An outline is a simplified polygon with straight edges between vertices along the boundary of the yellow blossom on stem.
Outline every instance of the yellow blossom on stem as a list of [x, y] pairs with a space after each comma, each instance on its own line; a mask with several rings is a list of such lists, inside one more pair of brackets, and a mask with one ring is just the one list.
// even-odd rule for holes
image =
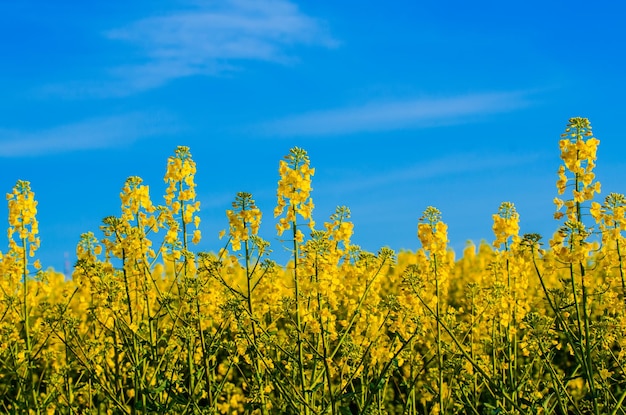
[[599, 140], [594, 137], [588, 119], [579, 117], [570, 119], [559, 143], [563, 165], [559, 166], [557, 185], [558, 194], [563, 194], [570, 183], [573, 187], [573, 199], [575, 203], [567, 209], [565, 214], [569, 220], [581, 220], [579, 208], [579, 204], [593, 199], [595, 193], [600, 193], [600, 182], [594, 182], [595, 176], [593, 172]]
[[234, 209], [226, 211], [229, 223], [229, 233], [232, 250], [235, 251], [241, 250], [241, 241], [248, 241], [251, 236], [256, 236], [259, 231], [262, 214], [255, 204], [255, 202], [250, 193], [240, 192], [236, 196], [236, 198], [232, 205]]
[[[9, 240], [9, 247], [12, 251], [16, 252], [24, 263], [26, 256], [33, 257], [40, 244], [40, 239], [37, 237], [39, 228], [36, 216], [38, 203], [35, 198], [28, 181], [19, 180], [13, 189], [12, 193], [7, 194], [8, 206], [8, 215], [9, 227], [7, 233]], [[13, 239], [17, 235], [17, 240]]]
[[309, 228], [313, 229], [315, 223], [312, 219], [312, 211], [314, 207], [310, 194], [312, 190], [311, 183], [311, 177], [315, 174], [315, 169], [310, 167], [310, 162], [306, 151], [295, 146], [286, 157], [279, 164], [279, 170], [280, 178], [278, 183], [277, 198], [277, 205], [274, 211], [274, 216], [277, 217], [285, 213], [285, 217], [279, 220], [277, 227], [278, 234], [281, 235], [286, 230], [290, 229], [291, 225], [296, 219], [296, 213], [308, 221]]
[[[572, 186], [571, 198], [563, 200], [559, 198], [553, 199], [558, 211], [553, 216], [558, 220], [565, 218], [565, 223], [555, 237], [551, 244], [555, 248], [560, 245], [567, 244], [573, 248], [573, 244], [587, 252], [588, 247], [584, 241], [591, 231], [585, 227], [583, 221], [582, 206], [585, 202], [593, 200], [595, 194], [600, 192], [600, 183], [595, 180], [594, 168], [599, 140], [594, 137], [588, 119], [578, 117], [570, 119], [559, 143], [563, 164], [559, 168], [557, 184], [557, 190], [559, 194], [564, 194], [568, 185]], [[592, 203], [590, 211], [594, 218], [598, 216], [598, 207]], [[567, 252], [559, 248], [555, 252]], [[568, 251], [567, 256], [571, 257], [572, 253]], [[578, 258], [580, 253], [573, 255]], [[559, 211], [564, 207], [564, 212]]]
[[441, 254], [445, 255], [448, 240], [447, 237], [447, 225], [443, 222], [441, 222], [441, 212], [437, 209], [431, 206], [426, 209], [418, 225], [418, 237], [424, 249], [432, 254]]
[[514, 204], [510, 202], [503, 202], [500, 206], [497, 214], [493, 214], [493, 231], [496, 237], [495, 241], [493, 243], [494, 247], [498, 248], [505, 243], [506, 245], [509, 238], [516, 238], [519, 233], [519, 215], [516, 210]]
[[[168, 184], [164, 198], [166, 205], [169, 209], [168, 215], [170, 219], [166, 220], [166, 224], [169, 228], [166, 239], [170, 245], [169, 249], [173, 252], [177, 250], [176, 243], [178, 240], [178, 231], [182, 232], [182, 248], [187, 250], [187, 239], [190, 232], [188, 228], [192, 223], [197, 230], [200, 220], [197, 214], [200, 207], [200, 202], [195, 200], [196, 196], [194, 176], [196, 172], [196, 165], [192, 158], [189, 147], [183, 146], [178, 146], [175, 151], [174, 155], [168, 158], [166, 173], [163, 180]], [[191, 242], [197, 244], [200, 240], [200, 232], [194, 233]], [[180, 226], [173, 224], [180, 221]]]

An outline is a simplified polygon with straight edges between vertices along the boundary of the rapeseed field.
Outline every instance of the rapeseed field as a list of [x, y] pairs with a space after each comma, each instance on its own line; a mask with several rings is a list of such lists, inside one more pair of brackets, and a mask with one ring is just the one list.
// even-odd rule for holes
[[600, 198], [600, 184], [594, 174], [598, 143], [586, 118], [571, 118], [559, 141], [560, 164], [555, 153], [555, 234], [519, 234], [519, 216], [513, 203], [503, 202], [493, 212], [493, 243], [469, 244], [458, 259], [449, 248], [445, 218], [436, 207], [427, 207], [415, 224], [417, 251], [364, 251], [350, 241], [354, 231], [348, 207], [339, 207], [331, 217], [314, 221], [312, 191], [315, 170], [305, 150], [294, 147], [279, 164], [275, 220], [277, 234], [292, 254], [285, 267], [273, 261], [269, 242], [259, 236], [262, 214], [250, 193], [238, 193], [226, 214], [228, 226], [221, 235], [224, 248], [214, 253], [193, 250], [200, 239], [200, 203], [196, 200], [195, 165], [189, 147], [178, 147], [166, 163], [164, 204], [157, 205], [140, 177], [128, 177], [121, 190], [121, 215], [104, 218], [100, 231], [81, 234], [71, 279], [43, 266], [37, 258], [38, 241], [37, 202], [29, 182], [19, 181], [8, 195], [8, 251], [0, 253], [0, 412], [12, 414], [487, 414], [625, 414], [626, 380], [626, 197], [616, 192]]

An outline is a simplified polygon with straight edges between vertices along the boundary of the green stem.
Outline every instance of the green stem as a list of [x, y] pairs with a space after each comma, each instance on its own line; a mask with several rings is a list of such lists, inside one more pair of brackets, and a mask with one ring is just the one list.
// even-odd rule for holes
[[27, 243], [26, 238], [22, 238], [22, 265], [23, 287], [23, 301], [24, 331], [24, 338], [26, 347], [27, 361], [26, 376], [28, 380], [28, 386], [31, 397], [35, 406], [36, 413], [39, 413], [39, 407], [36, 388], [34, 386], [34, 379], [32, 355], [32, 340], [30, 330], [30, 326], [29, 315], [30, 311], [28, 305], [28, 287], [27, 268], [28, 264], [27, 255]]
[[[508, 244], [505, 244], [505, 247], [507, 255], [506, 262], [507, 282], [509, 291], [512, 295], [513, 307], [511, 320], [508, 322], [506, 332], [507, 338], [508, 364], [509, 384], [513, 394], [512, 397], [516, 403], [518, 398], [517, 377], [517, 306], [517, 291], [514, 277], [511, 275]], [[515, 332], [511, 335], [511, 324]]]
[[[293, 238], [294, 266], [293, 266], [295, 305], [297, 337], [298, 357], [298, 364], [299, 378], [302, 396], [304, 400], [304, 414], [309, 415], [309, 397], [306, 388], [304, 368], [304, 363], [303, 334], [301, 318], [298, 268], [299, 250], [299, 244], [297, 240], [297, 224], [295, 218], [292, 222]], [[294, 219], [295, 217], [295, 207], [291, 207], [294, 211]]]
[[[474, 290], [472, 290], [471, 295], [471, 316], [470, 337], [470, 356], [473, 361], [475, 359], [474, 340], [474, 335], [475, 317], [476, 309]], [[478, 387], [478, 380], [476, 376], [473, 376], [472, 385], [473, 390], [473, 394], [472, 399], [473, 403], [472, 407], [477, 407], [479, 402], [477, 393]]]
[[580, 263], [581, 281], [582, 288], [583, 314], [584, 324], [585, 342], [584, 349], [585, 347], [586, 369], [586, 375], [593, 401], [594, 411], [596, 415], [599, 415], [598, 401], [597, 403], [598, 398], [595, 385], [593, 365], [593, 361], [591, 353], [590, 336], [590, 329], [589, 324], [590, 316], [587, 307], [588, 300], [587, 299], [587, 291], [585, 285], [585, 269], [582, 263]]
[[[245, 264], [247, 288], [247, 301], [248, 311], [250, 318], [252, 334], [253, 350], [253, 355], [252, 359], [254, 372], [258, 386], [261, 403], [261, 411], [262, 415], [266, 415], [266, 407], [264, 387], [263, 378], [260, 372], [260, 366], [259, 359], [257, 358], [259, 351], [258, 339], [256, 331], [256, 321], [254, 317], [251, 297], [252, 295], [252, 281], [254, 269], [251, 269], [250, 262], [250, 252], [249, 241], [247, 238], [244, 243], [245, 253]], [[244, 220], [243, 224], [244, 228], [244, 232], [247, 232], [247, 224]], [[245, 211], [245, 202], [242, 206], [242, 211]]]
[[[337, 413], [336, 402], [335, 396], [333, 395], [332, 382], [332, 375], [330, 365], [329, 363], [328, 348], [326, 344], [325, 325], [321, 315], [322, 313], [322, 296], [318, 289], [317, 294], [318, 322], [320, 326], [321, 335], [320, 335], [322, 351], [322, 357], [329, 397], [331, 404], [331, 414], [334, 415]], [[319, 285], [319, 267], [317, 259], [317, 254], [316, 252], [315, 267], [315, 283]]]
[[620, 243], [619, 236], [616, 240], [616, 249], [618, 258], [620, 278], [621, 278], [622, 290], [623, 301], [624, 301], [626, 305], [626, 280], [625, 278], [621, 252], [620, 247]]
[[[599, 411], [593, 371], [593, 363], [591, 355], [589, 322], [590, 317], [587, 308], [587, 290], [585, 284], [585, 267], [583, 263], [579, 261], [579, 268], [581, 276], [582, 302], [583, 313], [582, 317], [583, 321], [585, 342], [584, 345], [580, 344], [582, 350], [584, 346], [584, 367], [586, 380], [589, 386], [592, 397], [593, 406], [595, 415], [599, 415]], [[580, 312], [576, 294], [573, 264], [570, 264], [570, 272], [572, 285], [572, 289], [576, 311], [579, 334], [579, 339], [583, 334]], [[582, 215], [581, 202], [576, 201], [576, 214], [578, 222], [582, 224]], [[582, 186], [579, 173], [575, 173], [575, 187], [577, 193]], [[579, 152], [577, 149], [576, 159], [579, 160]]]
[[[486, 383], [485, 385], [489, 390], [492, 396], [496, 396], [496, 392], [500, 396], [506, 401], [520, 414], [525, 414], [526, 412], [509, 396], [507, 392], [497, 385], [485, 371], [483, 370], [463, 347], [463, 346], [451, 329], [442, 321], [440, 321], [441, 327], [446, 331], [463, 356], [484, 379]], [[436, 315], [435, 311], [426, 303], [414, 286], [413, 291], [416, 295], [424, 307], [434, 316]]]
[[439, 406], [439, 413], [444, 413], [443, 379], [443, 356], [441, 344], [440, 303], [441, 299], [440, 297], [437, 256], [433, 253], [433, 261], [435, 282], [436, 300], [437, 300], [435, 314], [436, 314], [437, 330], [437, 348], [438, 370], [438, 382], [439, 392], [438, 396]]

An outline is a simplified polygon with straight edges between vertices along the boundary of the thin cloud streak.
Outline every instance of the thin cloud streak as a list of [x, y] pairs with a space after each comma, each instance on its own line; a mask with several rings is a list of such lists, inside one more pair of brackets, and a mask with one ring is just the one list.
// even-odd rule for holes
[[404, 129], [425, 127], [433, 125], [445, 125], [470, 122], [472, 117], [512, 111], [529, 106], [530, 102], [524, 93], [516, 92], [505, 92], [503, 93], [484, 93], [445, 98], [426, 98], [403, 101], [372, 103], [361, 106], [318, 111], [288, 117], [259, 125], [256, 129], [264, 135], [281, 136], [323, 136]]
[[46, 91], [71, 96], [121, 97], [160, 87], [175, 79], [197, 75], [214, 76], [238, 70], [240, 62], [248, 60], [285, 64], [297, 61], [297, 56], [290, 54], [290, 47], [298, 45], [311, 45], [335, 48], [339, 43], [331, 37], [323, 22], [303, 14], [294, 3], [284, 0], [230, 0], [222, 2], [199, 2], [191, 9], [175, 11], [165, 15], [148, 17], [133, 22], [125, 26], [107, 31], [103, 35], [110, 40], [126, 43], [138, 49], [137, 55], [128, 57], [128, 62], [107, 68], [109, 79], [102, 82], [77, 82], [49, 87]]
[[83, 121], [36, 131], [22, 131], [6, 129], [0, 129], [0, 157], [6, 158], [36, 156], [63, 153], [81, 150], [90, 150], [112, 148], [125, 146], [139, 140], [158, 135], [172, 133], [177, 131], [172, 119], [164, 114], [133, 113], [122, 115], [89, 119]]
[[370, 190], [374, 188], [421, 180], [440, 178], [465, 173], [475, 173], [487, 171], [497, 171], [504, 168], [509, 169], [514, 166], [530, 165], [544, 158], [541, 154], [491, 154], [485, 158], [485, 154], [474, 153], [467, 153], [448, 156], [418, 164], [408, 168], [395, 170], [370, 176], [363, 176], [339, 182], [334, 181], [329, 185], [323, 185], [326, 191], [342, 193]]

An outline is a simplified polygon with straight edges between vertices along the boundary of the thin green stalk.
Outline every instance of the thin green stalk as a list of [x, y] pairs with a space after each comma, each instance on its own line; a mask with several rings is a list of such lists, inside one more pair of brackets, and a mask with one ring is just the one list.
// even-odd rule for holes
[[[295, 305], [297, 337], [298, 357], [298, 372], [301, 391], [304, 401], [304, 414], [309, 415], [309, 395], [306, 389], [304, 366], [303, 332], [302, 328], [300, 304], [299, 278], [298, 273], [299, 245], [297, 238], [297, 224], [295, 218], [292, 222], [293, 238], [293, 248], [294, 256], [293, 275], [294, 285]], [[291, 207], [294, 211], [294, 219], [296, 216], [295, 207]]]
[[130, 319], [130, 322], [133, 323], [133, 315], [131, 298], [129, 285], [127, 271], [127, 267], [126, 254], [125, 249], [122, 249], [122, 270], [124, 281], [125, 290], [127, 301], [128, 314]]
[[[258, 356], [258, 352], [259, 348], [258, 343], [258, 339], [256, 331], [256, 321], [253, 313], [252, 298], [252, 288], [251, 281], [253, 277], [254, 269], [250, 270], [250, 254], [249, 241], [247, 238], [244, 242], [245, 254], [245, 265], [247, 289], [247, 301], [248, 311], [250, 318], [252, 334], [253, 348], [253, 354], [252, 358], [254, 373], [258, 385], [261, 403], [261, 414], [266, 415], [266, 405], [263, 378], [260, 373], [260, 368]], [[247, 224], [244, 220], [244, 230], [247, 230]], [[245, 210], [245, 202], [242, 206], [242, 210]]]
[[[213, 391], [213, 380], [211, 376], [209, 361], [210, 357], [208, 353], [204, 332], [201, 325], [201, 321], [202, 320], [198, 319], [197, 325], [200, 337], [201, 348], [203, 357], [204, 375], [206, 384], [205, 387], [207, 394], [208, 404], [209, 408], [213, 408], [215, 404], [214, 400]], [[198, 299], [197, 301], [198, 296], [196, 294], [196, 305], [198, 314], [200, 314], [200, 309]]]
[[[474, 343], [474, 336], [475, 316], [476, 308], [475, 302], [474, 289], [471, 292], [471, 315], [470, 336], [470, 355], [472, 360], [476, 359], [475, 358]], [[473, 376], [472, 383], [473, 390], [472, 403], [472, 407], [478, 407], [478, 400], [478, 380], [476, 376]]]
[[[579, 267], [581, 278], [583, 317], [585, 342], [584, 347], [584, 366], [586, 379], [589, 386], [592, 397], [593, 406], [595, 415], [599, 415], [599, 411], [593, 371], [593, 363], [591, 355], [591, 350], [589, 338], [589, 321], [590, 317], [587, 308], [587, 291], [585, 281], [585, 267], [583, 263], [579, 261]], [[579, 335], [583, 334], [581, 323], [581, 318], [576, 294], [575, 285], [573, 264], [570, 264], [570, 272], [572, 284], [572, 290], [574, 297], [578, 325]], [[582, 215], [581, 202], [576, 201], [576, 213], [578, 222], [582, 224]], [[575, 175], [575, 188], [577, 192], [581, 190], [581, 179], [578, 172]], [[577, 149], [576, 159], [579, 160], [579, 152]], [[582, 343], [579, 347], [583, 348]]]
[[[563, 413], [568, 412], [567, 408], [562, 399], [561, 393], [565, 396], [574, 409], [577, 414], [581, 414], [580, 410], [574, 401], [571, 395], [568, 391], [565, 385], [564, 386], [554, 368], [550, 362], [551, 359], [542, 358], [541, 361], [545, 367], [547, 367], [556, 392], [555, 394], [557, 401], [558, 406], [560, 407]], [[544, 348], [541, 342], [538, 343], [542, 356], [547, 356], [547, 353]]]
[[194, 349], [192, 334], [188, 332], [187, 339], [187, 355], [188, 377], [189, 377], [188, 384], [189, 402], [195, 405], [196, 401], [195, 392], [196, 387], [195, 378], [195, 371], [193, 351]]
[[[527, 413], [515, 402], [514, 402], [507, 392], [497, 385], [485, 371], [474, 361], [453, 332], [443, 321], [440, 321], [441, 326], [448, 334], [464, 357], [483, 378], [486, 382], [485, 386], [488, 388], [492, 396], [496, 396], [495, 391], [499, 392], [499, 394], [505, 401], [509, 402], [516, 411], [520, 414]], [[424, 307], [434, 316], [436, 315], [434, 310], [431, 309], [421, 296], [417, 290], [413, 287], [413, 291], [416, 295]]]
[[[68, 405], [70, 413], [71, 415], [73, 412], [73, 401], [72, 399], [73, 393], [71, 389], [71, 385], [69, 381], [69, 373], [66, 371], [63, 376], [63, 380], [65, 385], [66, 393], [66, 398]], [[65, 355], [66, 365], [70, 366], [69, 365], [70, 361], [70, 356], [68, 347], [65, 347]], [[67, 327], [63, 324], [63, 335], [67, 340]]]
[[[333, 393], [332, 382], [332, 375], [330, 366], [329, 361], [328, 350], [325, 339], [326, 337], [324, 334], [324, 323], [320, 315], [319, 319], [320, 329], [322, 333], [321, 335], [322, 353], [322, 357], [325, 370], [327, 387], [328, 387], [328, 392], [331, 403], [331, 414], [333, 415], [337, 414], [336, 401], [335, 397]], [[318, 292], [318, 304], [320, 304], [320, 295]]]
[[623, 411], [623, 407], [622, 405], [626, 397], [626, 389], [620, 396], [620, 397], [613, 410], [611, 413], [611, 415], [616, 415], [618, 411], [618, 410], [622, 409], [622, 413]]
[[437, 344], [438, 383], [439, 391], [438, 396], [440, 414], [445, 412], [443, 392], [443, 356], [441, 344], [440, 305], [441, 298], [440, 297], [437, 255], [433, 253], [433, 259], [435, 283], [435, 293], [437, 301], [435, 310], [437, 325], [437, 336], [436, 340]]
[[[394, 362], [403, 350], [410, 344], [413, 339], [418, 333], [417, 327], [415, 331], [403, 345], [399, 348], [387, 362], [384, 366], [379, 375], [378, 378], [380, 380], [386, 377], [388, 372], [390, 371]], [[367, 399], [360, 409], [362, 413], [367, 413], [366, 411], [375, 395], [368, 392]], [[368, 350], [374, 344], [370, 343]], [[364, 355], [359, 365], [363, 363]], [[354, 375], [352, 375], [351, 380], [354, 379]]]
[[25, 376], [27, 379], [29, 392], [33, 401], [32, 404], [35, 405], [35, 410], [38, 415], [40, 410], [37, 396], [37, 392], [34, 386], [34, 379], [32, 355], [33, 350], [32, 345], [32, 337], [30, 331], [30, 320], [29, 316], [30, 312], [28, 305], [28, 286], [27, 269], [28, 263], [26, 255], [27, 249], [27, 245], [26, 238], [22, 238], [22, 265], [23, 287], [23, 296], [22, 300], [24, 324], [24, 337], [26, 349], [27, 365]]
[[564, 334], [566, 335], [568, 343], [571, 345], [574, 351], [574, 355], [578, 362], [582, 366], [586, 363], [581, 359], [580, 352], [576, 347], [579, 342], [564, 318], [559, 307], [557, 307], [550, 295], [548, 288], [546, 287], [544, 279], [539, 269], [534, 256], [534, 248], [531, 248], [533, 266], [541, 285], [546, 299], [550, 307], [554, 313], [559, 325], [563, 328]]
[[[496, 322], [494, 318], [491, 323], [491, 340], [492, 344], [491, 357], [492, 372], [494, 377], [498, 374], [499, 370], [497, 364], [498, 361], [497, 356], [497, 346], [496, 348], [497, 343], [496, 328]], [[497, 406], [501, 406], [499, 398], [495, 395]]]
[[[516, 403], [518, 400], [518, 389], [517, 364], [518, 362], [517, 349], [517, 291], [515, 278], [511, 275], [508, 243], [505, 242], [505, 249], [507, 253], [506, 264], [507, 282], [509, 291], [512, 295], [513, 307], [511, 319], [507, 325], [506, 331], [507, 343], [508, 365], [509, 384], [511, 389], [513, 392], [512, 398]], [[511, 335], [511, 325], [513, 325], [513, 335]]]
[[358, 316], [358, 314], [367, 295], [377, 277], [379, 276], [381, 271], [386, 263], [386, 260], [383, 260], [376, 271], [370, 279], [366, 281], [365, 289], [359, 300], [351, 317], [343, 332], [331, 354], [330, 353], [330, 358], [333, 359], [339, 351]]
[[597, 403], [598, 397], [595, 384], [594, 373], [594, 365], [591, 353], [590, 336], [590, 327], [589, 325], [591, 316], [589, 314], [587, 307], [588, 300], [587, 297], [587, 291], [585, 285], [585, 269], [582, 263], [580, 263], [581, 280], [582, 290], [583, 312], [585, 336], [585, 343], [584, 348], [585, 352], [586, 366], [587, 373], [586, 374], [593, 400], [594, 411], [597, 415], [599, 414], [598, 401]]
[[[185, 205], [185, 201], [183, 200], [179, 200], [180, 204], [181, 219], [183, 238], [182, 237], [183, 244], [183, 248], [186, 253], [187, 250], [187, 228], [186, 223], [184, 219]], [[179, 188], [179, 198], [183, 191], [183, 182], [182, 180], [178, 182]], [[185, 275], [187, 275], [187, 271], [186, 262], [185, 260]]]
[[626, 280], [623, 265], [622, 256], [620, 248], [620, 241], [618, 237], [616, 240], [616, 250], [618, 258], [618, 267], [621, 280], [622, 288], [622, 292], [623, 300], [626, 305]]
[[[331, 414], [333, 415], [337, 414], [336, 401], [333, 391], [332, 384], [332, 375], [330, 365], [329, 363], [328, 348], [326, 344], [325, 325], [321, 315], [322, 313], [322, 296], [318, 289], [317, 294], [317, 307], [318, 323], [320, 326], [320, 338], [322, 350], [322, 356], [321, 356], [324, 367], [324, 371], [327, 385], [329, 398], [331, 403]], [[315, 274], [314, 276], [316, 284], [319, 284], [319, 266], [316, 252], [315, 265]]]
[[[87, 371], [89, 375], [89, 380], [94, 379], [98, 382], [99, 386], [104, 393], [119, 409], [123, 413], [128, 415], [129, 413], [124, 404], [120, 399], [124, 397], [120, 390], [121, 389], [111, 390], [110, 386], [117, 387], [116, 383], [106, 379], [102, 379], [81, 356], [86, 356], [89, 354], [82, 348], [80, 342], [76, 345], [80, 350], [80, 354], [68, 343], [67, 339], [62, 338], [58, 333], [55, 333], [58, 339], [64, 344], [66, 348], [69, 348], [73, 355]], [[117, 352], [115, 356], [117, 363]], [[114, 336], [115, 339], [115, 332], [113, 332]], [[118, 380], [118, 377], [114, 378]], [[117, 350], [116, 346], [115, 350]]]

